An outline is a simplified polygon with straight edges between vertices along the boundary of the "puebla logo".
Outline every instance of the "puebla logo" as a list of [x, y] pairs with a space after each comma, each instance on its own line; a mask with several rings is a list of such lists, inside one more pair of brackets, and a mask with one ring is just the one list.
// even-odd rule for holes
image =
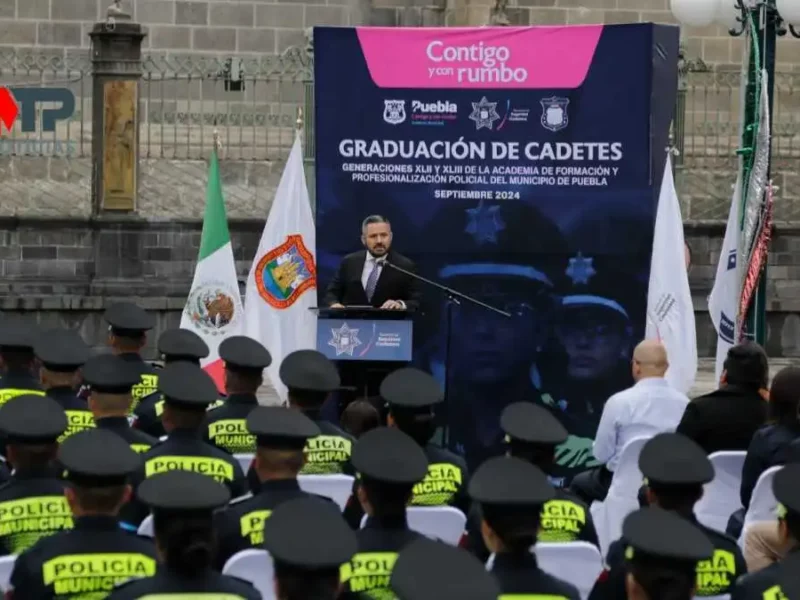
[[267, 303], [276, 308], [283, 309], [287, 308], [294, 304], [303, 293], [316, 287], [316, 270], [313, 256], [310, 251], [306, 248], [301, 235], [290, 235], [284, 243], [268, 252], [258, 263], [255, 274], [256, 286], [260, 295]]

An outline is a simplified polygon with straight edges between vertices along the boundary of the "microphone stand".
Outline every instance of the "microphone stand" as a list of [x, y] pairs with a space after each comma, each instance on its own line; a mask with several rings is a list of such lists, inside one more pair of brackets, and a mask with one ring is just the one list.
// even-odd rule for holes
[[[386, 259], [385, 265], [439, 291], [445, 295], [446, 301], [446, 321], [444, 366], [445, 370], [444, 393], [444, 400], [445, 410], [449, 420], [451, 413], [451, 400], [450, 395], [451, 389], [450, 380], [452, 372], [450, 361], [451, 357], [451, 334], [453, 327], [453, 306], [459, 306], [464, 302], [475, 305], [506, 318], [510, 318], [511, 314], [437, 282], [400, 267]], [[449, 427], [444, 426], [444, 446], [449, 446]]]

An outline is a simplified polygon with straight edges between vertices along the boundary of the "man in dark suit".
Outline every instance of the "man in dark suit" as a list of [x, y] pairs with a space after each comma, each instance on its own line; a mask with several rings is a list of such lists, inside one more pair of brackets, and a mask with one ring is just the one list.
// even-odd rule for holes
[[348, 305], [356, 305], [395, 310], [415, 310], [419, 304], [419, 290], [416, 280], [406, 274], [391, 267], [387, 262], [409, 271], [415, 271], [415, 265], [411, 260], [391, 250], [392, 236], [391, 226], [387, 219], [379, 215], [368, 216], [363, 222], [361, 240], [365, 249], [348, 255], [343, 259], [336, 274], [328, 286], [324, 302], [332, 308], [341, 308]]
[[719, 389], [695, 399], [688, 404], [677, 431], [695, 441], [709, 454], [719, 451], [747, 450], [755, 431], [765, 424], [767, 417], [769, 371], [767, 357], [763, 349], [755, 343], [746, 342], [730, 348], [725, 360]]

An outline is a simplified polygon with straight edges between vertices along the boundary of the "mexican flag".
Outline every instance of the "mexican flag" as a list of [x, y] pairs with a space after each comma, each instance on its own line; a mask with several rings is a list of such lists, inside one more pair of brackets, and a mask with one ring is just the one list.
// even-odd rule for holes
[[229, 231], [227, 221], [216, 150], [213, 150], [209, 167], [205, 211], [198, 259], [190, 292], [183, 312], [180, 327], [196, 332], [208, 345], [211, 354], [200, 363], [215, 381], [219, 390], [224, 393], [224, 366], [218, 351], [219, 345], [225, 338], [242, 333], [243, 311]]

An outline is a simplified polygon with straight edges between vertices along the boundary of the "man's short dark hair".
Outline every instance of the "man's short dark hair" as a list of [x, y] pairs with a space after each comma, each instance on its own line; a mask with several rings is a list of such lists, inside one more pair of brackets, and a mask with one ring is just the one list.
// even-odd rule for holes
[[730, 348], [723, 365], [726, 375], [726, 380], [729, 385], [735, 385], [752, 389], [767, 388], [769, 377], [769, 369], [767, 356], [762, 347], [754, 342], [747, 341]]
[[370, 224], [383, 223], [390, 225], [389, 221], [385, 216], [374, 214], [376, 215], [371, 215], [365, 218], [362, 223], [362, 233]]

